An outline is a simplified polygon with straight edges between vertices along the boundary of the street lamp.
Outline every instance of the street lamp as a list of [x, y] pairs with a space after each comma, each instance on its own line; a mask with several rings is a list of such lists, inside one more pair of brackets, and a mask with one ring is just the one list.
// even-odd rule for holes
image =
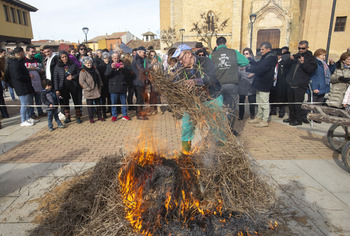
[[182, 28], [181, 30], [180, 28], [180, 32], [182, 36], [182, 41], [181, 45], [183, 45], [183, 35], [185, 31], [186, 30]]
[[256, 19], [257, 15], [255, 14], [251, 14], [250, 17], [251, 28], [250, 41], [250, 49], [252, 49], [252, 44], [253, 30], [253, 25]]
[[89, 29], [90, 28], [85, 27], [83, 28], [82, 29], [85, 35], [85, 44], [87, 44], [87, 36]]

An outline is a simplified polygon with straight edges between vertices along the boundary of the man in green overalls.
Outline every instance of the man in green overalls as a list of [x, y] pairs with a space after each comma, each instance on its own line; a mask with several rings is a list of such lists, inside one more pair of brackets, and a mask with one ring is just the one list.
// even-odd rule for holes
[[[221, 86], [220, 82], [216, 78], [215, 68], [213, 62], [207, 57], [198, 57], [193, 54], [192, 50], [189, 46], [185, 45], [180, 45], [175, 52], [172, 57], [178, 59], [178, 61], [182, 66], [179, 76], [190, 86], [199, 86], [208, 91], [208, 95], [203, 103], [206, 106], [214, 106], [223, 107], [223, 99], [220, 94], [221, 90]], [[187, 113], [184, 113], [182, 121], [182, 132], [181, 136], [182, 144], [182, 148], [184, 153], [188, 153], [191, 148], [191, 142], [194, 136], [195, 127], [191, 119]], [[210, 120], [208, 124], [214, 124]], [[219, 138], [223, 141], [225, 138]], [[210, 125], [211, 129], [214, 126]], [[215, 129], [211, 131], [216, 132]]]

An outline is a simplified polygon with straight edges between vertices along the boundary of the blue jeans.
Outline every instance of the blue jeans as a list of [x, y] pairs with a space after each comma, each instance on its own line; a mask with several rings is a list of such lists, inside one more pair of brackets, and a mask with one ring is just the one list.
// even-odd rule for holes
[[51, 130], [53, 128], [53, 124], [52, 123], [54, 117], [55, 119], [55, 120], [58, 126], [62, 126], [62, 124], [60, 120], [59, 121], [58, 113], [58, 109], [53, 109], [55, 110], [49, 110], [47, 111], [48, 119], [48, 126]]
[[8, 89], [10, 93], [12, 100], [15, 100], [15, 96], [14, 89], [12, 87], [8, 86]]
[[21, 122], [23, 122], [29, 120], [31, 117], [30, 110], [28, 106], [26, 105], [33, 105], [33, 94], [27, 94], [25, 95], [19, 96], [20, 101], [21, 105], [20, 111], [21, 117]]
[[[112, 93], [110, 94], [111, 98], [111, 104], [113, 105], [117, 104], [118, 97], [119, 97], [122, 104], [122, 105], [126, 105], [126, 93]], [[112, 116], [117, 117], [117, 107], [113, 106], [112, 107], [111, 112], [112, 110]], [[123, 116], [127, 116], [127, 108], [126, 106], [122, 106], [122, 114]]]
[[[34, 95], [35, 103], [37, 105], [42, 105], [42, 103], [41, 99], [40, 94], [39, 92], [36, 92], [32, 95]], [[41, 107], [37, 107], [38, 115], [44, 114], [43, 113], [43, 111]], [[34, 107], [30, 107], [30, 114], [33, 115], [34, 113]]]

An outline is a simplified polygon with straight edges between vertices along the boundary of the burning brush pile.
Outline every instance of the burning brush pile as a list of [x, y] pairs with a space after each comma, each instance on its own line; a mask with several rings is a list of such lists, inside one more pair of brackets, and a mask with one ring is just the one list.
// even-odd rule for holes
[[220, 107], [203, 102], [198, 95], [204, 92], [200, 87], [189, 87], [184, 83], [165, 76], [160, 71], [152, 74], [154, 85], [161, 94], [166, 97], [172, 111], [179, 114], [188, 113], [203, 138], [189, 153], [176, 153], [170, 157], [158, 152], [153, 139], [143, 137], [144, 142], [140, 143], [136, 151], [126, 155], [119, 155], [102, 159], [94, 168], [68, 182], [65, 191], [54, 190], [42, 200], [41, 214], [37, 221], [41, 223], [39, 227], [33, 231], [32, 236], [48, 232], [57, 235], [221, 235], [269, 235], [275, 226], [269, 223], [268, 213], [274, 202], [274, 195], [271, 187], [238, 143], [231, 131], [225, 118], [227, 113]]

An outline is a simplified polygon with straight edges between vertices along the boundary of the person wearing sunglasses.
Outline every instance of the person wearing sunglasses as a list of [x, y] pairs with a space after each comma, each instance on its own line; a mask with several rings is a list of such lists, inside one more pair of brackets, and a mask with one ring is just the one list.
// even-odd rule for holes
[[285, 66], [290, 69], [287, 75], [287, 81], [288, 87], [287, 94], [287, 98], [289, 105], [289, 118], [282, 121], [288, 123], [292, 126], [302, 125], [302, 123], [309, 123], [305, 117], [305, 112], [301, 109], [301, 104], [304, 100], [305, 94], [309, 86], [310, 78], [317, 68], [317, 64], [316, 59], [313, 55], [311, 51], [309, 51], [309, 45], [308, 41], [304, 40], [299, 42], [298, 47], [298, 53], [290, 56], [289, 60], [286, 61]]
[[196, 55], [200, 57], [207, 57], [208, 55], [207, 51], [203, 48], [200, 49], [196, 51]]
[[78, 52], [76, 56], [77, 59], [80, 63], [80, 67], [78, 68], [81, 68], [83, 64], [82, 63], [83, 58], [86, 56], [87, 56], [87, 49], [86, 45], [82, 44], [81, 44], [76, 48], [78, 48]]
[[57, 97], [62, 97], [60, 103], [63, 107], [66, 118], [64, 122], [66, 124], [71, 122], [71, 117], [69, 103], [70, 98], [72, 98], [74, 105], [75, 111], [76, 123], [81, 124], [81, 106], [80, 108], [82, 97], [81, 88], [79, 84], [79, 69], [75, 63], [71, 61], [67, 52], [65, 51], [60, 51], [58, 56], [59, 60], [55, 68], [53, 80], [54, 90]]

